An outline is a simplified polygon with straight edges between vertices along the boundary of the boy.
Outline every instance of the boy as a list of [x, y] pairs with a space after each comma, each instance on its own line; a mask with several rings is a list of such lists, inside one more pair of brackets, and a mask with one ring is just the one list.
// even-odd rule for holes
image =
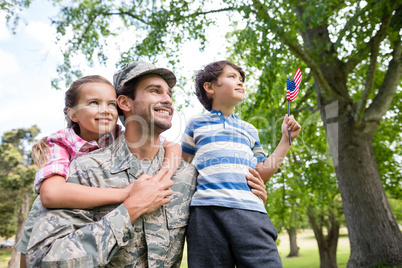
[[237, 116], [233, 114], [235, 106], [243, 100], [245, 91], [243, 84], [246, 75], [241, 68], [228, 61], [220, 61], [211, 63], [197, 73], [195, 84], [197, 97], [210, 114], [191, 119], [186, 128], [182, 144], [184, 161], [191, 162], [195, 155], [195, 164], [199, 172], [196, 191], [191, 202], [190, 216], [187, 234], [189, 267], [283, 267], [275, 243], [278, 234], [268, 217], [262, 200], [251, 192], [245, 178], [250, 168], [256, 169], [264, 181], [268, 181], [277, 170], [290, 147], [289, 143], [288, 130], [290, 130], [292, 140], [299, 134], [301, 127], [292, 116], [286, 116], [282, 125], [282, 138], [274, 153], [267, 159], [259, 140], [257, 129], [250, 124], [243, 121]]

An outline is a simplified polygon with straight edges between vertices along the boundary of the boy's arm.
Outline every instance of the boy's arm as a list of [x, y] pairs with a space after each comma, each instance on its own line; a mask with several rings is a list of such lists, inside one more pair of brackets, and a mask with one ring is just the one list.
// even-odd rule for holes
[[291, 114], [290, 118], [286, 113], [282, 126], [282, 137], [277, 147], [273, 153], [263, 162], [258, 163], [256, 169], [259, 173], [264, 182], [268, 181], [279, 168], [283, 161], [286, 155], [290, 148], [289, 141], [288, 130], [292, 131], [291, 132], [291, 139], [292, 141], [296, 138], [300, 131], [301, 127]]
[[259, 173], [264, 181], [265, 182], [267, 182], [279, 168], [290, 147], [288, 139], [286, 139], [282, 138], [274, 152], [263, 162], [259, 162], [256, 167], [256, 169]]
[[181, 146], [182, 148], [182, 160], [186, 161], [186, 162], [191, 164], [193, 160], [195, 155], [196, 145], [194, 139], [194, 127], [193, 122], [194, 121], [190, 120], [185, 129], [183, 137]]
[[132, 183], [125, 188], [120, 189], [112, 188], [97, 188], [66, 182], [65, 177], [55, 174], [42, 182], [40, 189], [40, 197], [43, 206], [49, 208], [73, 208], [82, 209], [95, 207], [110, 204], [122, 203], [129, 195], [132, 185]]

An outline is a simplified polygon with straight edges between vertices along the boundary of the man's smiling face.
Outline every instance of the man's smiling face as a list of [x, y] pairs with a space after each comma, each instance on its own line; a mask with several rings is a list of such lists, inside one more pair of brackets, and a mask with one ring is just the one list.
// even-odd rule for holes
[[141, 81], [137, 84], [135, 98], [133, 101], [133, 111], [132, 115], [137, 116], [141, 116], [150, 127], [152, 123], [157, 131], [162, 132], [170, 128], [174, 110], [172, 100], [172, 92], [165, 80], [158, 75], [152, 74], [141, 76]]

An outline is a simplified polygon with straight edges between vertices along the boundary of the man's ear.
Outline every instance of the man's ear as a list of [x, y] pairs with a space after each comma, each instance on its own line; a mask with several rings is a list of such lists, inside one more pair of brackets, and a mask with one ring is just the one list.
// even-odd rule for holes
[[67, 110], [67, 114], [71, 120], [72, 121], [77, 123], [78, 122], [78, 118], [76, 116], [76, 111], [72, 108], [68, 108]]
[[214, 93], [215, 93], [211, 82], [205, 82], [203, 85], [203, 87], [206, 92], [208, 98], [211, 98]]
[[130, 111], [132, 107], [131, 108], [131, 103], [132, 102], [128, 101], [132, 99], [127, 96], [123, 95], [120, 95], [117, 99], [117, 103], [120, 109], [124, 112], [124, 111], [126, 112]]

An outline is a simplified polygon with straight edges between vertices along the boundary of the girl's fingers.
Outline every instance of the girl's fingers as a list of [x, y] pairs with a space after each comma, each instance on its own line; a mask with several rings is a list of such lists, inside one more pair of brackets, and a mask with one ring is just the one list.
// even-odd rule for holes
[[161, 168], [153, 177], [155, 180], [160, 181], [167, 172], [168, 174], [169, 169], [167, 168]]

